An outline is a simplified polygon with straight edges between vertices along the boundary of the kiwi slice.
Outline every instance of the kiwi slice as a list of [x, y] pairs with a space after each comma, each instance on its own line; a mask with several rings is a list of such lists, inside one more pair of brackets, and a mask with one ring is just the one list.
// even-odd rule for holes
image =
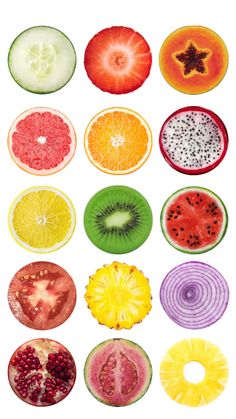
[[98, 192], [91, 198], [86, 207], [84, 217], [84, 224], [87, 235], [94, 245], [103, 250], [109, 253], [116, 254], [121, 254], [130, 252], [142, 245], [149, 235], [152, 227], [152, 211], [146, 199], [137, 191], [131, 188], [124, 186], [112, 186], [103, 189]]

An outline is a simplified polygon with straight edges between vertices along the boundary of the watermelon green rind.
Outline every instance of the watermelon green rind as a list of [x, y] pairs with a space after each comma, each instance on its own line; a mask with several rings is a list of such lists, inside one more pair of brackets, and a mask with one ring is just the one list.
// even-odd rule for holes
[[[124, 407], [132, 404], [136, 402], [142, 398], [148, 390], [151, 384], [152, 380], [152, 365], [150, 359], [144, 349], [136, 343], [132, 341], [126, 339], [118, 338], [114, 338], [102, 342], [95, 346], [89, 354], [86, 359], [84, 367], [84, 380], [87, 388], [94, 398], [95, 398], [100, 402], [107, 405], [114, 407]], [[126, 405], [113, 405], [107, 402], [97, 395], [92, 389], [89, 385], [88, 380], [89, 379], [88, 375], [89, 363], [91, 359], [96, 352], [114, 341], [119, 341], [119, 340], [123, 341], [129, 346], [138, 350], [141, 356], [143, 354], [143, 361], [145, 360], [147, 364], [147, 368], [149, 372], [144, 386], [142, 392], [135, 398]]]
[[[56, 92], [60, 90], [70, 81], [74, 74], [76, 68], [77, 62], [77, 57], [75, 48], [73, 44], [69, 38], [65, 33], [58, 29], [54, 27], [46, 25], [36, 25], [38, 26], [33, 26], [26, 29], [17, 35], [17, 36], [13, 41], [9, 49], [7, 61], [8, 65], [8, 68], [11, 75], [14, 80], [20, 87], [29, 92], [32, 93], [40, 94], [41, 95], [48, 94]], [[47, 29], [52, 29], [57, 31], [67, 40], [68, 40], [71, 45], [72, 49], [74, 53], [74, 64], [70, 77], [65, 80], [65, 83], [57, 87], [53, 90], [49, 89], [44, 91], [34, 90], [27, 88], [27, 86], [18, 80], [13, 74], [11, 70], [11, 62], [12, 58], [14, 55], [14, 49], [18, 40], [20, 36], [29, 31], [36, 28]]]
[[[219, 196], [210, 190], [206, 188], [197, 186], [189, 186], [176, 191], [168, 197], [163, 206], [161, 211], [160, 218], [160, 223], [162, 232], [165, 238], [171, 246], [180, 251], [187, 254], [198, 254], [205, 253], [211, 250], [217, 246], [221, 242], [225, 235], [227, 230], [228, 224], [228, 213], [226, 207], [224, 203]], [[221, 232], [216, 242], [212, 244], [201, 249], [192, 250], [186, 249], [178, 245], [171, 240], [166, 231], [164, 223], [164, 216], [167, 205], [171, 202], [173, 198], [183, 193], [188, 190], [200, 190], [208, 194], [214, 198], [218, 200], [222, 207], [222, 211], [224, 215], [224, 221]]]

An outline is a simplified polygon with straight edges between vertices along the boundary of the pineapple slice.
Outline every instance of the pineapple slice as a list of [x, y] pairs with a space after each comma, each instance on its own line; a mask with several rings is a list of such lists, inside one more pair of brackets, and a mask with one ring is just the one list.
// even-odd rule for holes
[[[162, 361], [160, 368], [160, 376], [162, 384], [166, 392], [172, 399], [181, 404], [194, 407], [207, 404], [217, 398], [224, 389], [228, 376], [228, 370], [227, 361], [217, 346], [205, 340], [196, 339], [187, 339], [179, 342], [170, 348]], [[205, 376], [203, 380], [197, 383], [191, 383], [185, 379], [183, 371], [185, 365], [193, 361], [201, 363], [205, 369]]]
[[99, 323], [118, 330], [123, 328], [130, 329], [135, 323], [139, 323], [148, 314], [151, 309], [151, 293], [148, 280], [141, 271], [134, 266], [130, 266], [126, 264], [117, 262], [116, 261], [97, 270], [95, 274], [91, 276], [86, 291], [85, 298], [91, 311], [93, 316], [97, 319]]

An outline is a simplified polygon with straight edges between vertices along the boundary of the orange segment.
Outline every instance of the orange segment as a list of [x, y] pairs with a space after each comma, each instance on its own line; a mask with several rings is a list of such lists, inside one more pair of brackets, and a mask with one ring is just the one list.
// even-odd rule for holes
[[89, 159], [97, 168], [107, 173], [114, 174], [127, 174], [139, 169], [147, 159], [151, 151], [152, 145], [152, 136], [151, 131], [147, 123], [140, 115], [133, 111], [123, 108], [111, 108], [98, 113], [90, 122], [85, 133], [85, 149]]

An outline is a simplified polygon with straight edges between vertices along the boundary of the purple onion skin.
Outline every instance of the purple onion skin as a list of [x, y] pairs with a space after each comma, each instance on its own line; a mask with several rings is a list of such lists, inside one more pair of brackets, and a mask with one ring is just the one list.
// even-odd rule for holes
[[167, 314], [174, 322], [183, 327], [189, 329], [199, 329], [207, 327], [213, 324], [221, 318], [225, 311], [229, 300], [229, 289], [227, 283], [221, 274], [214, 268], [206, 263], [191, 261], [177, 266], [167, 274], [162, 283], [160, 290], [160, 300], [164, 310]]

